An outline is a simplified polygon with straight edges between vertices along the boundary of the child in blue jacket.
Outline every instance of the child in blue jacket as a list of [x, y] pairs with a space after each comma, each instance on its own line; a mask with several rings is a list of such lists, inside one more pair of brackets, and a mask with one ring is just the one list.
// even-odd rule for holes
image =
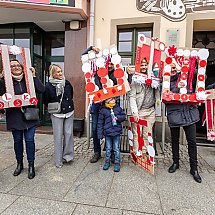
[[124, 112], [121, 107], [116, 104], [116, 99], [114, 98], [110, 98], [106, 100], [105, 101], [105, 105], [101, 110], [99, 114], [98, 123], [97, 128], [98, 138], [101, 139], [105, 136], [106, 151], [105, 158], [105, 162], [103, 168], [103, 170], [108, 170], [110, 166], [110, 160], [112, 148], [113, 145], [113, 148], [115, 157], [114, 172], [119, 172], [120, 170], [120, 136], [122, 133], [122, 124], [121, 124], [126, 118], [126, 116]]

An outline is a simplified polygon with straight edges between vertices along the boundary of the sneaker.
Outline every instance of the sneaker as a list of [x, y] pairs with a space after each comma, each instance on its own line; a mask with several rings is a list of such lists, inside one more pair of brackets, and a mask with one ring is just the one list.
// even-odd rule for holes
[[56, 165], [57, 168], [62, 168], [64, 166], [62, 165], [58, 165], [60, 166]]
[[97, 161], [101, 158], [101, 154], [94, 154], [90, 161], [90, 163], [94, 163], [99, 162]]
[[105, 163], [103, 166], [103, 170], [108, 170], [110, 166], [110, 163]]
[[114, 167], [114, 172], [119, 172], [120, 170], [120, 164], [115, 164]]

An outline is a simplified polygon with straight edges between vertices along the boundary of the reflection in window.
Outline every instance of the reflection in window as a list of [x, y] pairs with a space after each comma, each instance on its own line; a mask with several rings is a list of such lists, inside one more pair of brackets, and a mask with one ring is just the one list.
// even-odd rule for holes
[[15, 36], [15, 45], [20, 47], [29, 48], [30, 48], [30, 29], [28, 28], [15, 28], [15, 32], [14, 30]]
[[119, 35], [119, 41], [133, 40], [132, 39], [132, 32], [120, 32]]
[[34, 30], [33, 38], [34, 48], [34, 53], [40, 56], [42, 56], [42, 34], [35, 29]]
[[130, 42], [119, 42], [119, 52], [131, 52], [132, 50], [132, 41]]
[[1, 30], [0, 28], [0, 42], [6, 45], [13, 45], [13, 29], [2, 28]]

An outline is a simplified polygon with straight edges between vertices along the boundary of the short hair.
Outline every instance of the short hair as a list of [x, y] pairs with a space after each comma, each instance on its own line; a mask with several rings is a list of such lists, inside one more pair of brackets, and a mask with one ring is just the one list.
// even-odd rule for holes
[[52, 79], [54, 74], [55, 73], [57, 68], [60, 68], [62, 72], [62, 69], [60, 65], [55, 64], [51, 64], [49, 67], [49, 74]]

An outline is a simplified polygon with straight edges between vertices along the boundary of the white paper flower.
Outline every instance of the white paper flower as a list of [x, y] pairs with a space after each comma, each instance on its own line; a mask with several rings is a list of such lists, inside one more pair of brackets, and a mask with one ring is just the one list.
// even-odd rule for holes
[[201, 92], [197, 92], [196, 95], [197, 100], [206, 100], [206, 99], [209, 95], [210, 94], [206, 94], [205, 91], [199, 91]]
[[22, 54], [21, 53], [21, 49], [18, 47], [14, 45], [12, 46], [10, 46], [9, 51], [14, 55]]
[[120, 85], [117, 87], [118, 91], [121, 91], [122, 90], [122, 86]]
[[152, 80], [152, 82], [151, 87], [155, 89], [158, 89], [160, 85], [159, 81], [155, 80]]

